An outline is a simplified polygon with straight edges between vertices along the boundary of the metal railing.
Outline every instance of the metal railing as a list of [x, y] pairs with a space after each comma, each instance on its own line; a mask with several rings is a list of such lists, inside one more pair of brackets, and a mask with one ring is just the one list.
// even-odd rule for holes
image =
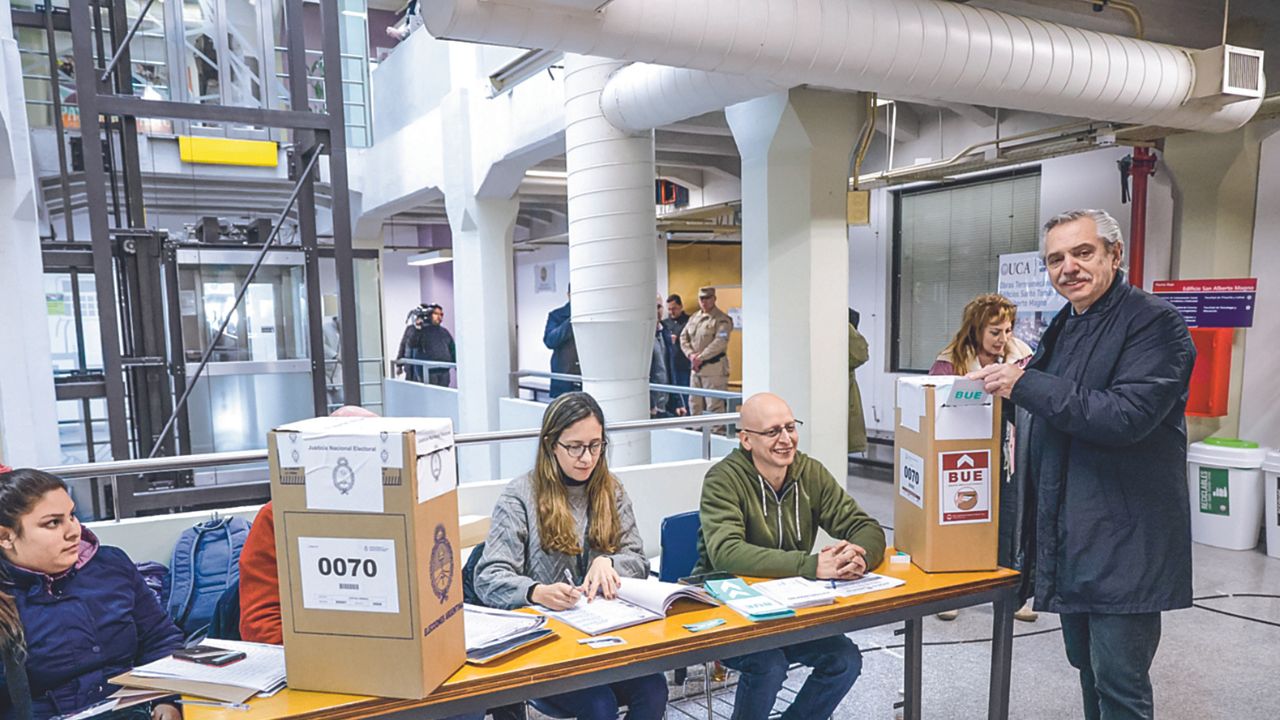
[[[265, 463], [269, 452], [265, 449], [75, 464], [40, 468], [65, 480], [88, 479], [106, 479], [112, 492], [112, 517], [121, 520], [120, 478], [163, 472], [177, 472]], [[682, 428], [698, 428], [702, 434], [701, 448], [703, 459], [712, 459], [712, 427], [735, 424], [740, 420], [737, 412], [710, 415], [618, 422], [605, 425], [608, 432], [645, 431]], [[269, 482], [248, 482], [221, 486], [176, 488], [146, 491], [135, 494], [161, 500], [172, 499], [174, 508], [182, 506], [182, 500], [187, 499], [194, 505], [203, 495], [209, 495], [214, 487], [245, 489], [267, 487]], [[464, 446], [532, 439], [537, 438], [541, 432], [539, 428], [455, 434], [455, 445]], [[243, 497], [243, 492], [238, 492], [235, 497]]]
[[[743, 399], [741, 392], [725, 391], [663, 384], [649, 383], [650, 391], [705, 397], [711, 399], [724, 399], [731, 406], [741, 403]], [[583, 377], [579, 375], [522, 369], [512, 372], [513, 384], [518, 385], [520, 378], [525, 377], [542, 378], [579, 383], [583, 382]]]

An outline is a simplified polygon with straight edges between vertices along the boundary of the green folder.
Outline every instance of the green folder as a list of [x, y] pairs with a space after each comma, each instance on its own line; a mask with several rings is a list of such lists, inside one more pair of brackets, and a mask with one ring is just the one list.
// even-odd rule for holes
[[711, 580], [706, 583], [706, 590], [714, 597], [749, 620], [757, 622], [794, 616], [795, 612], [783, 604], [756, 591], [738, 577], [724, 580]]

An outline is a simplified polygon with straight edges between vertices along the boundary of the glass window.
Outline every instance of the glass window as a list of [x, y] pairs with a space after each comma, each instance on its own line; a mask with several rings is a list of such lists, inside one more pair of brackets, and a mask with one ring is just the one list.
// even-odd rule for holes
[[[128, 46], [132, 67], [132, 84], [134, 94], [147, 99], [166, 100], [171, 97], [168, 50], [165, 32], [165, 2], [154, 2], [148, 10], [136, 34]], [[145, 4], [145, 0], [126, 0], [126, 11], [129, 27], [133, 25]]]
[[182, 13], [184, 68], [186, 89], [193, 101], [205, 104], [221, 104], [221, 82], [218, 64], [219, 56], [216, 8], [214, 4], [195, 0], [183, 0]]
[[976, 295], [996, 291], [998, 279], [998, 255], [1035, 250], [1038, 246], [1040, 176], [1038, 170], [1013, 177], [895, 193], [895, 258], [894, 335], [892, 370], [926, 372], [958, 328], [964, 306]]
[[292, 253], [273, 253], [269, 260], [277, 257], [300, 264], [264, 264], [259, 270], [243, 302], [233, 310], [236, 293], [245, 280], [256, 252], [250, 251], [201, 251], [201, 255], [213, 256], [199, 264], [179, 264], [179, 304], [182, 315], [183, 343], [189, 359], [199, 359], [229, 313], [231, 318], [211, 357], [211, 362], [270, 362], [308, 358], [304, 307], [302, 302], [304, 273], [301, 255]]

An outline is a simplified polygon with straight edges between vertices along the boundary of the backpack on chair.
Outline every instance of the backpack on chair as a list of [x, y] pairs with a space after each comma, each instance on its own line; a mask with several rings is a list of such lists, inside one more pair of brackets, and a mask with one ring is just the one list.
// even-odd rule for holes
[[169, 614], [188, 639], [205, 630], [213, 620], [218, 602], [231, 585], [238, 582], [240, 554], [251, 524], [240, 517], [217, 517], [210, 519], [184, 531], [175, 545], [170, 565], [172, 578], [168, 608]]

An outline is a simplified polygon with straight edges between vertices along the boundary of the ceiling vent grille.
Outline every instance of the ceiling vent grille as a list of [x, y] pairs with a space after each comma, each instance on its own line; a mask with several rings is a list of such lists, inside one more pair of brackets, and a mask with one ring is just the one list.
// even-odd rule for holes
[[1195, 70], [1196, 79], [1189, 99], [1213, 99], [1229, 102], [1242, 98], [1262, 98], [1265, 91], [1263, 75], [1263, 51], [1224, 45], [1190, 53]]

